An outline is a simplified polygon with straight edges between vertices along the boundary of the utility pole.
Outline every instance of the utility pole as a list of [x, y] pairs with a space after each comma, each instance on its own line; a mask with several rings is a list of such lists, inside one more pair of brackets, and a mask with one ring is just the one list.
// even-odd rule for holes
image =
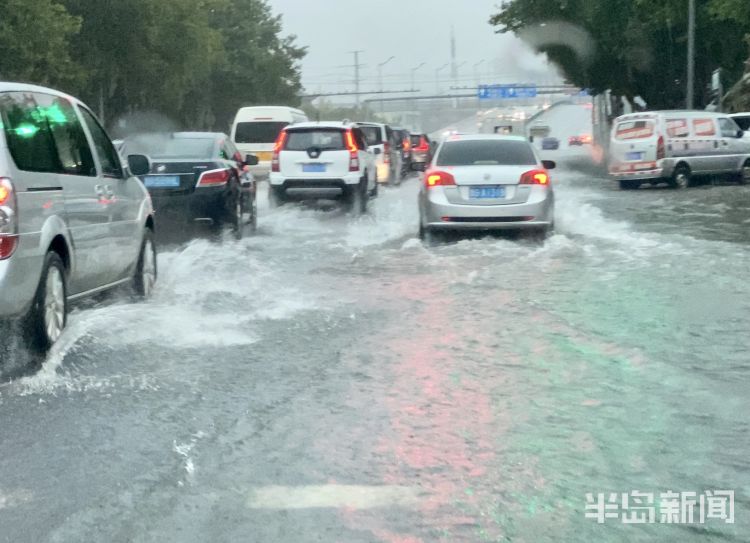
[[416, 90], [415, 83], [415, 78], [416, 72], [427, 64], [426, 62], [422, 62], [418, 67], [412, 68], [411, 73], [411, 90], [414, 91]]
[[688, 29], [688, 53], [686, 106], [689, 111], [695, 108], [695, 98], [694, 94], [695, 86], [695, 44], [696, 22], [696, 5], [695, 0], [689, 0]]
[[440, 72], [449, 67], [450, 65], [451, 64], [447, 63], [442, 66], [436, 69], [435, 73], [436, 75], [436, 93], [440, 95]]
[[[383, 85], [383, 67], [395, 59], [395, 56], [391, 56], [390, 58], [385, 61], [378, 64], [378, 71], [379, 89], [382, 94], [384, 90]], [[384, 114], [384, 103], [381, 98], [381, 115]]]
[[355, 86], [356, 106], [358, 109], [360, 105], [360, 82], [361, 84], [360, 70], [363, 65], [359, 62], [359, 55], [365, 51], [360, 50], [350, 52], [354, 55], [354, 66], [355, 78], [354, 82]]

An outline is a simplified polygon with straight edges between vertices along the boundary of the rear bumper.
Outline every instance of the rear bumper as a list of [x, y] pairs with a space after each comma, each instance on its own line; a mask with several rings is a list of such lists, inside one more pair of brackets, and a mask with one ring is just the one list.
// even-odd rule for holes
[[627, 170], [628, 164], [615, 164], [610, 166], [609, 174], [612, 179], [620, 181], [650, 181], [664, 179], [672, 177], [675, 165], [674, 161], [670, 159], [666, 159], [651, 164], [655, 166], [639, 169]]
[[9, 319], [21, 316], [27, 312], [31, 305], [36, 293], [43, 263], [42, 259], [37, 251], [29, 249], [28, 245], [38, 245], [38, 236], [21, 236], [15, 252], [10, 258], [0, 261], [0, 319]]
[[290, 178], [277, 173], [271, 173], [269, 180], [271, 186], [281, 189], [308, 189], [312, 190], [323, 189], [333, 189], [335, 188], [342, 189], [347, 186], [358, 185], [362, 178], [360, 172], [353, 172], [347, 176], [332, 178]]
[[151, 195], [157, 221], [184, 222], [191, 222], [208, 219], [216, 221], [221, 219], [226, 211], [226, 187], [208, 187], [204, 188], [198, 188], [191, 194], [173, 194], [175, 195], [152, 193]]
[[428, 190], [420, 193], [420, 200], [422, 224], [430, 228], [447, 229], [515, 229], [537, 229], [551, 226], [554, 222], [554, 192], [540, 187], [533, 192], [526, 203], [502, 205], [463, 205], [451, 204], [440, 191]]
[[261, 161], [258, 165], [249, 167], [251, 173], [256, 180], [266, 180], [269, 178], [271, 169], [271, 161]]

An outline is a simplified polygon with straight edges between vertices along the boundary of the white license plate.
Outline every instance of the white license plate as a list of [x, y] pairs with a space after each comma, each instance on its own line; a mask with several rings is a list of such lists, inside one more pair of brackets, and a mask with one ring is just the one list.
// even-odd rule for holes
[[144, 185], [148, 188], [176, 188], [180, 187], [180, 176], [146, 176], [144, 179]]
[[469, 195], [471, 199], [500, 199], [505, 198], [505, 187], [471, 187], [470, 190]]

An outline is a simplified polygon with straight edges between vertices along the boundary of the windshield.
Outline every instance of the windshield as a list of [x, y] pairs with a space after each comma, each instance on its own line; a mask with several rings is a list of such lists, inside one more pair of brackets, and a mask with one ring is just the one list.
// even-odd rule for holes
[[121, 153], [125, 156], [133, 154], [144, 154], [159, 159], [174, 159], [185, 158], [206, 159], [213, 158], [215, 153], [216, 141], [213, 137], [199, 138], [192, 138], [174, 137], [166, 135], [142, 135], [129, 138], [123, 143]]
[[444, 143], [439, 152], [436, 162], [438, 166], [523, 165], [535, 165], [537, 160], [531, 147], [527, 143], [519, 141], [468, 140], [470, 141], [454, 141]]
[[288, 131], [288, 135], [284, 149], [290, 151], [305, 151], [311, 148], [317, 148], [321, 150], [345, 150], [344, 135], [343, 130], [335, 129], [324, 130], [316, 129], [312, 130], [292, 130]]
[[285, 122], [242, 122], [237, 124], [235, 137], [234, 141], [239, 144], [271, 144], [275, 142], [279, 134], [289, 123]]
[[748, 116], [737, 116], [733, 117], [734, 120], [743, 131], [750, 131], [750, 115]]

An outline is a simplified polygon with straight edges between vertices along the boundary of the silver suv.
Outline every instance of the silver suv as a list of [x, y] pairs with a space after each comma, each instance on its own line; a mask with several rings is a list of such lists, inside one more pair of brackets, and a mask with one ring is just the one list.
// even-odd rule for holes
[[157, 273], [152, 203], [145, 188], [135, 175], [148, 173], [150, 164], [147, 157], [137, 154], [128, 158], [129, 166], [123, 166], [112, 142], [92, 112], [80, 101], [59, 92], [41, 87], [0, 82], [0, 323], [20, 322], [27, 347], [43, 354], [56, 342], [65, 327], [69, 303], [120, 285], [131, 283], [136, 294], [144, 298], [151, 293]]

